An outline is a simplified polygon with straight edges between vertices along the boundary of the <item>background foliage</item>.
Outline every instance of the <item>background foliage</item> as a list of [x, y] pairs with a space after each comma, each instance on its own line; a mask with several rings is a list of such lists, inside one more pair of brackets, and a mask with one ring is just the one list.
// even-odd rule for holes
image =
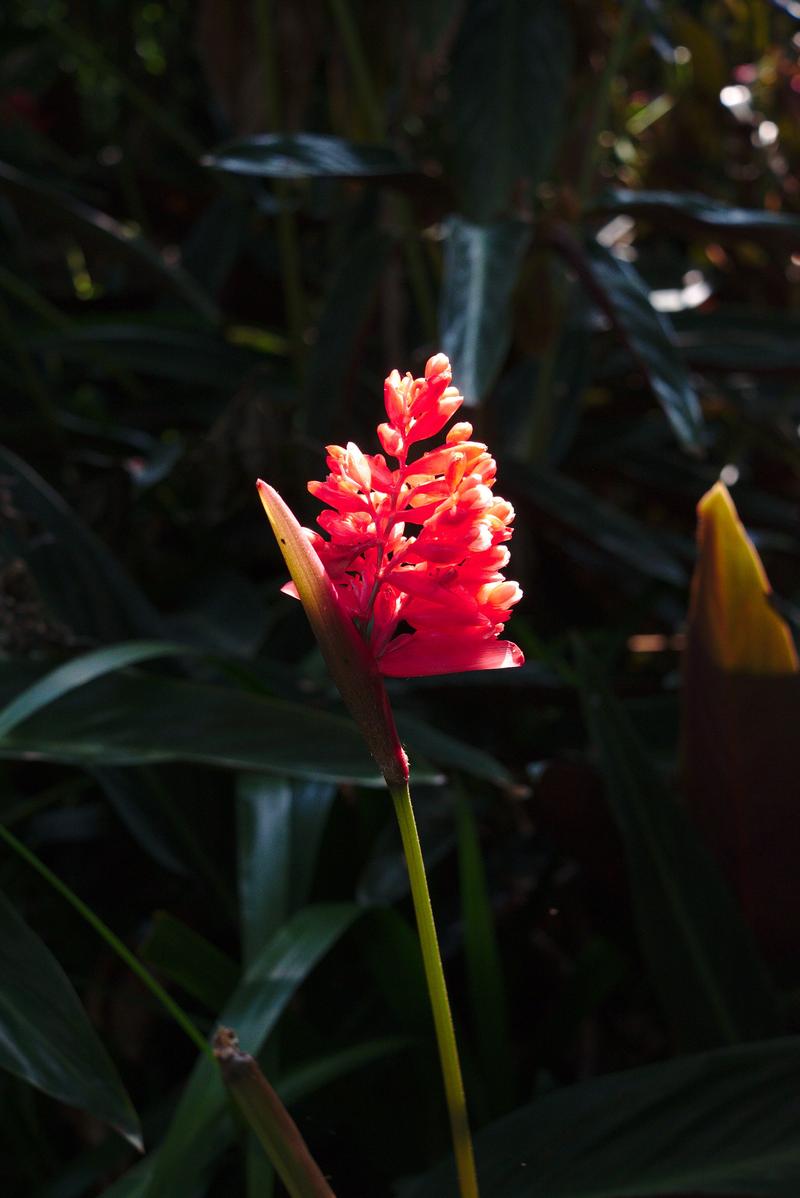
[[[252, 484], [260, 473], [311, 523], [305, 480], [321, 476], [327, 441], [374, 445], [383, 376], [443, 349], [518, 513], [511, 571], [527, 592], [511, 626], [529, 661], [518, 671], [393, 684], [419, 806], [488, 1197], [797, 1193], [797, 892], [775, 890], [769, 843], [747, 849], [725, 879], [680, 794], [680, 666], [697, 500], [721, 474], [766, 561], [786, 619], [799, 613], [800, 8], [789, 0], [353, 2], [12, 0], [0, 14], [0, 812], [6, 849], [0, 861], [0, 1153], [9, 1196], [270, 1194], [270, 1171], [233, 1116], [201, 1043], [220, 1018], [233, 1024], [285, 1098], [338, 1194], [450, 1194], [446, 1123], [400, 848], [376, 773], [336, 700], [300, 609], [278, 594], [284, 577]], [[776, 842], [790, 860], [798, 846], [792, 686], [744, 693], [735, 745], [746, 766], [725, 784], [720, 817], [742, 830], [781, 776]], [[779, 929], [744, 915], [780, 910]]]

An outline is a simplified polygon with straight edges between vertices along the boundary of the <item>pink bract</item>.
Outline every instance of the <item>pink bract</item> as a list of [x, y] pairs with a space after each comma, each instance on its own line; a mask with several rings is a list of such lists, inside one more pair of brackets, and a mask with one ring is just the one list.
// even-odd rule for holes
[[[391, 470], [382, 454], [366, 455], [354, 444], [327, 447], [329, 474], [324, 482], [309, 482], [309, 492], [330, 506], [317, 517], [329, 539], [305, 529], [335, 588], [343, 606], [369, 644], [381, 673], [390, 676], [420, 676], [522, 665], [524, 657], [517, 645], [498, 637], [522, 593], [517, 583], [504, 579], [514, 508], [493, 492], [497, 465], [482, 443], [470, 440], [473, 427], [467, 422], [453, 425], [444, 443], [409, 461], [411, 447], [439, 433], [464, 401], [453, 385], [448, 357], [440, 353], [427, 361], [424, 378], [402, 377], [394, 370], [385, 381], [384, 394], [387, 419], [377, 430], [383, 450], [399, 464]], [[283, 589], [296, 594], [292, 582]]]

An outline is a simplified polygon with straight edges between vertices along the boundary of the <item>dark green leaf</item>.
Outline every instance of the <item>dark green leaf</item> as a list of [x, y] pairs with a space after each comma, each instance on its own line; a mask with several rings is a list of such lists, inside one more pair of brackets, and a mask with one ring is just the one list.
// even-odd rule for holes
[[617, 189], [605, 193], [594, 206], [596, 210], [640, 216], [667, 224], [671, 233], [678, 229], [696, 230], [698, 226], [709, 229], [716, 237], [727, 234], [740, 238], [759, 239], [764, 236], [785, 241], [787, 252], [790, 248], [800, 246], [800, 216], [790, 213], [776, 213], [761, 209], [746, 209], [722, 203], [700, 193]]
[[292, 784], [288, 779], [252, 774], [240, 776], [237, 783], [237, 812], [238, 878], [243, 960], [248, 966], [288, 917], [288, 897], [292, 864], [291, 814], [292, 810]]
[[514, 187], [522, 180], [534, 187], [548, 171], [562, 122], [571, 62], [571, 40], [565, 7], [560, 0], [540, 0], [534, 5], [521, 0], [469, 0], [454, 51], [451, 81], [451, 114], [456, 172], [461, 182], [466, 212], [472, 219], [489, 220], [508, 212]]
[[[567, 476], [544, 468], [526, 467], [510, 462], [504, 465], [504, 477], [513, 490], [544, 512], [558, 525], [565, 525], [609, 555], [637, 572], [660, 582], [683, 588], [687, 581], [687, 571], [677, 555], [655, 533], [625, 512], [598, 498], [595, 493]], [[693, 553], [691, 543], [687, 542], [687, 554]]]
[[580, 645], [577, 660], [586, 720], [604, 775], [608, 800], [624, 844], [641, 949], [647, 961], [658, 1000], [684, 1046], [709, 1047], [768, 1034], [775, 1027], [775, 1004], [772, 989], [751, 937], [717, 867], [681, 807], [664, 788], [622, 708], [604, 686], [596, 663]]
[[215, 169], [243, 175], [280, 178], [335, 177], [347, 178], [392, 176], [413, 173], [414, 168], [404, 161], [388, 146], [355, 143], [335, 136], [305, 133], [292, 135], [264, 134], [243, 138], [222, 147], [203, 161]]
[[[236, 991], [220, 1016], [220, 1023], [235, 1029], [243, 1048], [256, 1055], [300, 984], [359, 915], [360, 909], [355, 904], [328, 904], [304, 908], [274, 936], [252, 963]], [[157, 1157], [155, 1168], [144, 1192], [148, 1198], [174, 1198], [177, 1193], [190, 1192], [232, 1134], [226, 1095], [213, 1062], [203, 1058], [196, 1065]]]
[[[792, 376], [800, 370], [800, 321], [794, 316], [778, 309], [760, 310], [721, 307], [712, 312], [691, 311], [676, 313], [673, 317], [678, 343], [685, 358], [700, 371], [740, 371], [761, 374], [785, 373]], [[760, 391], [756, 403], [763, 404], [766, 398]]]
[[55, 352], [68, 361], [95, 363], [98, 359], [98, 349], [105, 355], [104, 361], [113, 362], [115, 368], [157, 378], [230, 392], [253, 370], [271, 361], [269, 357], [243, 346], [233, 344], [217, 333], [135, 323], [103, 323], [77, 324], [66, 330], [30, 333], [25, 340], [32, 350]]
[[[80, 765], [129, 765], [181, 760], [241, 769], [253, 769], [315, 780], [354, 781], [364, 786], [384, 785], [355, 726], [347, 719], [313, 710], [305, 706], [267, 698], [224, 687], [187, 683], [168, 678], [119, 674], [96, 680], [60, 699], [42, 713], [32, 717], [1, 743], [0, 756], [37, 758]], [[43, 671], [31, 663], [0, 661], [0, 705], [37, 680]], [[423, 762], [417, 762], [415, 776], [418, 781], [440, 781], [440, 775]], [[469, 761], [462, 767], [469, 773]]]
[[415, 718], [403, 711], [396, 711], [396, 720], [404, 745], [409, 748], [411, 765], [414, 772], [412, 780], [420, 781], [413, 750], [418, 749], [441, 765], [479, 777], [498, 786], [506, 786], [511, 784], [512, 779], [508, 769], [487, 752], [433, 727], [430, 722]]
[[316, 339], [310, 355], [305, 387], [305, 402], [309, 419], [322, 440], [329, 435], [344, 442], [346, 437], [342, 427], [332, 427], [333, 415], [343, 413], [342, 397], [358, 346], [358, 338], [373, 305], [377, 286], [387, 263], [392, 245], [392, 238], [380, 231], [369, 231], [359, 238], [341, 257], [327, 293], [318, 326]]
[[10, 529], [6, 531], [12, 550], [25, 560], [35, 579], [44, 600], [55, 614], [75, 632], [92, 639], [119, 640], [131, 635], [150, 637], [163, 635], [163, 627], [157, 612], [108, 550], [54, 490], [29, 466], [9, 450], [0, 446], [0, 471], [15, 509], [40, 529], [43, 535], [23, 539]]
[[180, 986], [189, 994], [215, 1013], [221, 1009], [238, 981], [239, 970], [235, 962], [203, 936], [167, 912], [157, 912], [150, 930], [140, 950], [140, 954], [147, 963]]
[[178, 266], [169, 264], [159, 249], [114, 218], [30, 176], [6, 163], [0, 163], [0, 189], [27, 215], [37, 216], [49, 225], [59, 225], [70, 230], [80, 239], [125, 260], [154, 282], [160, 290], [166, 286], [209, 322], [217, 322], [218, 313], [212, 300], [191, 275]]
[[678, 438], [686, 448], [699, 452], [703, 449], [703, 420], [699, 402], [685, 365], [676, 346], [674, 333], [667, 317], [653, 308], [646, 285], [632, 265], [617, 258], [597, 242], [589, 247], [587, 262], [597, 293], [596, 297], [646, 376]]
[[[756, 1198], [796, 1198], [800, 1181], [800, 1144], [796, 1133], [798, 1113], [797, 1078], [800, 1067], [800, 1038], [790, 1038], [710, 1052], [631, 1070], [560, 1089], [502, 1119], [478, 1135], [476, 1148], [482, 1198], [662, 1198], [666, 1195], [747, 1195]], [[401, 1198], [455, 1198], [458, 1192], [450, 1163], [401, 1188]]]
[[[180, 760], [244, 769], [258, 769], [312, 779], [348, 780], [375, 786], [382, 784], [355, 727], [348, 720], [292, 704], [221, 687], [187, 683], [165, 678], [120, 675], [97, 680], [59, 700], [44, 713], [29, 720], [1, 744], [0, 753], [12, 757], [33, 754], [41, 758], [83, 765], [128, 765]], [[37, 679], [41, 671], [28, 663], [0, 662], [0, 702]]]
[[17, 726], [69, 693], [107, 674], [157, 657], [183, 655], [192, 652], [185, 647], [164, 642], [135, 641], [97, 649], [65, 662], [38, 679], [0, 709], [0, 742], [6, 739]]
[[455, 383], [465, 398], [465, 406], [477, 406], [491, 387], [505, 359], [511, 341], [511, 319], [510, 302], [520, 265], [531, 234], [530, 227], [520, 222], [507, 220], [484, 224], [475, 224], [455, 215], [447, 221], [439, 321], [442, 348], [451, 360]]
[[475, 816], [468, 798], [460, 793], [456, 805], [460, 893], [464, 932], [464, 945], [474, 1026], [479, 1029], [478, 1050], [482, 1072], [492, 1112], [497, 1114], [513, 1105], [513, 1064], [503, 968], [494, 926], [493, 915]]
[[85, 1012], [65, 973], [37, 935], [27, 926], [4, 896], [0, 893], [0, 1066], [59, 1100], [86, 1111], [115, 1128], [136, 1147], [142, 1146], [138, 1119], [115, 1068], [94, 1031]]

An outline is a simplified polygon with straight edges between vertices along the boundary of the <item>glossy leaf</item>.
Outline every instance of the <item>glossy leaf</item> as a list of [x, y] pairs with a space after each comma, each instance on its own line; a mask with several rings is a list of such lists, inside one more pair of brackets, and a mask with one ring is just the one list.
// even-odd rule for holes
[[74, 989], [50, 950], [19, 916], [9, 901], [0, 893], [0, 1066], [62, 1102], [86, 1111], [112, 1126], [137, 1147], [141, 1147], [140, 1123], [112, 1061], [96, 1035]]
[[562, 123], [571, 63], [571, 38], [565, 9], [559, 0], [542, 0], [533, 6], [521, 0], [468, 0], [453, 54], [450, 88], [455, 170], [461, 185], [466, 213], [471, 219], [490, 220], [508, 212], [514, 187], [522, 180], [532, 188], [546, 176]]
[[674, 333], [667, 317], [653, 308], [646, 285], [632, 265], [617, 258], [597, 242], [589, 248], [587, 265], [597, 290], [596, 297], [645, 375], [679, 440], [687, 448], [699, 453], [703, 447], [703, 419], [698, 398], [676, 344]]
[[451, 360], [454, 380], [464, 397], [465, 407], [477, 406], [492, 386], [505, 359], [511, 340], [511, 299], [524, 253], [531, 236], [530, 226], [512, 220], [496, 221], [491, 224], [476, 224], [454, 215], [446, 224], [439, 322], [442, 350]]
[[159, 249], [129, 227], [122, 224], [107, 213], [98, 210], [6, 163], [0, 163], [0, 190], [17, 205], [25, 215], [37, 216], [50, 224], [68, 229], [80, 239], [125, 261], [149, 278], [160, 291], [165, 287], [177, 295], [207, 321], [215, 322], [219, 315], [212, 300], [194, 278], [179, 266], [170, 264]]
[[14, 508], [45, 534], [33, 540], [20, 538], [10, 527], [4, 530], [10, 549], [24, 559], [35, 579], [43, 598], [54, 614], [76, 633], [98, 640], [118, 640], [133, 635], [150, 637], [163, 635], [162, 621], [149, 601], [108, 550], [53, 488], [26, 463], [6, 448], [0, 447], [0, 465]]
[[[120, 674], [96, 680], [53, 703], [46, 711], [29, 719], [0, 744], [0, 757], [30, 757], [79, 765], [130, 765], [182, 760], [231, 768], [260, 770], [315, 780], [354, 781], [369, 787], [383, 784], [356, 729], [348, 719], [225, 687], [186, 683], [169, 678]], [[42, 671], [29, 663], [0, 661], [0, 704], [40, 678]], [[438, 781], [441, 775], [419, 760], [415, 775], [419, 781]]]
[[[478, 1134], [476, 1148], [482, 1198], [662, 1198], [666, 1195], [747, 1195], [753, 1198], [795, 1198], [800, 1177], [800, 1148], [796, 1134], [797, 1105], [796, 1079], [800, 1064], [800, 1038], [787, 1038], [683, 1057], [562, 1088], [517, 1111]], [[424, 1178], [401, 1187], [400, 1198], [457, 1198], [453, 1167], [447, 1163]]]
[[585, 717], [605, 781], [607, 799], [623, 840], [641, 951], [646, 959], [658, 1001], [684, 1046], [709, 1047], [768, 1034], [775, 1028], [775, 1000], [768, 978], [731, 894], [685, 812], [664, 787], [621, 706], [606, 689], [595, 661], [580, 646], [577, 658]]
[[405, 162], [388, 146], [361, 144], [330, 135], [299, 133], [294, 135], [274, 134], [261, 134], [243, 138], [223, 146], [204, 160], [204, 164], [215, 169], [241, 175], [277, 178], [376, 178], [413, 173], [413, 168]]

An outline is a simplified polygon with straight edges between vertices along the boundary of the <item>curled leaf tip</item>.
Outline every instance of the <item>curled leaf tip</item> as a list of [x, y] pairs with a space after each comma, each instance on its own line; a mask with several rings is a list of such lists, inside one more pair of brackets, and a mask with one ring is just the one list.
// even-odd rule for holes
[[698, 502], [698, 560], [693, 580], [689, 622], [690, 637], [697, 647], [702, 647], [719, 666], [728, 671], [758, 675], [794, 673], [798, 671], [798, 657], [788, 625], [769, 603], [772, 590], [761, 559], [739, 518], [733, 499], [724, 483], [719, 480]]

